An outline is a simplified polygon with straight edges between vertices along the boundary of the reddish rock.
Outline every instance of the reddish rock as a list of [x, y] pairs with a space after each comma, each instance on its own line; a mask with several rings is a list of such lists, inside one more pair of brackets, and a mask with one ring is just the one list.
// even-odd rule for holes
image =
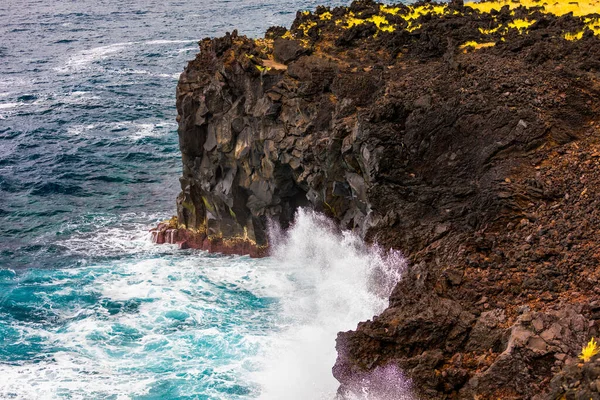
[[268, 255], [268, 248], [265, 246], [258, 246], [250, 240], [238, 238], [227, 239], [219, 238], [210, 238], [204, 233], [197, 232], [182, 228], [174, 228], [174, 222], [176, 225], [176, 219], [161, 223], [156, 228], [151, 230], [152, 238], [153, 242], [157, 244], [177, 244], [180, 249], [196, 249], [205, 250], [214, 253], [248, 255], [254, 258], [264, 257]]

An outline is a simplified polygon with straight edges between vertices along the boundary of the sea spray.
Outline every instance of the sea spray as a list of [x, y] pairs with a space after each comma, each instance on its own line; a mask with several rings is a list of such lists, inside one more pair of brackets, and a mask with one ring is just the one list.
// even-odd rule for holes
[[356, 376], [339, 396], [339, 400], [415, 400], [412, 391], [412, 383], [400, 369], [395, 365], [389, 364], [384, 366], [374, 368], [373, 370], [362, 374], [362, 376]]
[[301, 209], [297, 212], [294, 225], [285, 233], [275, 227], [271, 228], [272, 257], [274, 262], [285, 268], [289, 285], [285, 293], [281, 293], [283, 324], [281, 332], [275, 336], [267, 352], [264, 369], [256, 377], [263, 389], [260, 398], [265, 400], [288, 399], [335, 399], [338, 382], [332, 377], [331, 369], [336, 360], [335, 339], [338, 332], [355, 328], [358, 322], [371, 318], [385, 309], [391, 291], [402, 275], [406, 262], [398, 251], [383, 252], [379, 247], [366, 245], [356, 234], [346, 231], [341, 232], [325, 217], [315, 212]]

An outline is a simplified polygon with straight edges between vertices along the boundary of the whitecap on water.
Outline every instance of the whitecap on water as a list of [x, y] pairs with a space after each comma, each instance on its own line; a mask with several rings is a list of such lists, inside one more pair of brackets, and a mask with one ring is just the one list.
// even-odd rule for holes
[[71, 56], [65, 65], [62, 67], [55, 68], [55, 71], [62, 73], [67, 73], [80, 70], [87, 68], [96, 61], [106, 58], [110, 55], [120, 52], [129, 47], [135, 44], [135, 42], [126, 42], [122, 43], [117, 43], [109, 45], [101, 46], [81, 51], [76, 54]]
[[5, 110], [14, 108], [26, 105], [26, 103], [20, 102], [14, 102], [12, 103], [4, 103], [0, 104], [0, 109]]
[[132, 47], [136, 50], [143, 49], [143, 46], [152, 45], [185, 44], [199, 41], [196, 39], [186, 39], [182, 40], [155, 40], [135, 42], [130, 42], [116, 43], [108, 45], [100, 46], [78, 52], [70, 57], [64, 66], [55, 68], [54, 70], [60, 73], [68, 73], [83, 70], [88, 68], [95, 62], [101, 60]]
[[69, 236], [66, 240], [60, 241], [60, 245], [67, 249], [72, 254], [84, 254], [89, 257], [100, 256], [123, 256], [135, 254], [144, 254], [148, 256], [162, 253], [175, 246], [171, 245], [157, 246], [151, 242], [149, 230], [154, 227], [159, 221], [168, 219], [171, 215], [163, 214], [128, 213], [119, 216], [113, 215], [87, 215], [64, 224], [57, 234]]
[[145, 70], [127, 68], [113, 71], [110, 71], [122, 75], [145, 75], [153, 77], [174, 79], [177, 80], [180, 74], [155, 73]]
[[94, 124], [74, 124], [67, 127], [67, 134], [74, 136], [79, 136], [93, 134], [94, 138], [101, 134], [104, 136], [115, 136], [135, 141], [146, 138], [157, 138], [172, 134], [177, 127], [176, 123], [168, 122], [154, 123], [136, 122], [127, 121], [123, 122], [100, 123]]
[[28, 106], [29, 104], [22, 102], [8, 102], [6, 103], [0, 103], [0, 119], [6, 119], [15, 113], [19, 108]]
[[153, 40], [144, 42], [140, 42], [143, 44], [150, 45], [154, 45], [175, 44], [184, 44], [194, 42], [198, 42], [198, 39], [186, 39], [182, 40]]
[[191, 52], [193, 51], [198, 52], [199, 50], [198, 46], [193, 46], [195, 47], [189, 47], [183, 48], [178, 50], [178, 53]]
[[97, 125], [91, 124], [87, 125], [72, 125], [67, 128], [67, 134], [73, 136], [79, 136], [90, 130], [94, 129]]

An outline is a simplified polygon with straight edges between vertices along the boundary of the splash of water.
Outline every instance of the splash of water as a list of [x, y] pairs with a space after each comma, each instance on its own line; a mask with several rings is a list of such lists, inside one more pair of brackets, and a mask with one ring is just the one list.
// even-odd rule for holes
[[281, 330], [274, 338], [266, 357], [267, 365], [257, 378], [263, 388], [261, 399], [267, 400], [284, 399], [334, 399], [339, 382], [332, 377], [331, 368], [336, 360], [335, 339], [338, 332], [355, 328], [358, 322], [371, 318], [385, 309], [392, 289], [399, 280], [406, 265], [405, 259], [396, 251], [384, 252], [376, 246], [368, 246], [356, 235], [350, 232], [339, 232], [327, 218], [313, 211], [299, 210], [296, 216], [294, 225], [286, 233], [272, 227], [270, 240], [273, 245], [273, 262], [285, 266], [288, 284], [285, 293], [281, 293], [281, 303], [285, 320]]
[[349, 388], [347, 388], [345, 393], [341, 394], [342, 400], [415, 400], [412, 391], [412, 383], [396, 365], [390, 364], [389, 365], [378, 367], [366, 373], [362, 376], [356, 378]]

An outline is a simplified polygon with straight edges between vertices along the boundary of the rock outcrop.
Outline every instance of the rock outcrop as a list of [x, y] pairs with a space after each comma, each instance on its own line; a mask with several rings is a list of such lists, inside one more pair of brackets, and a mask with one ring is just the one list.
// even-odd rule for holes
[[593, 2], [545, 5], [527, 1], [502, 4], [429, 4], [385, 6], [369, 1], [358, 1], [346, 8], [319, 8], [313, 13], [299, 12], [291, 29], [271, 28], [264, 39], [252, 40], [234, 33], [200, 42], [200, 52], [182, 74], [176, 93], [183, 168], [177, 218], [162, 224], [154, 233], [156, 241], [223, 252], [264, 255], [268, 249], [267, 225], [272, 221], [287, 228], [297, 207], [311, 207], [330, 216], [344, 229], [352, 229], [383, 246], [402, 250], [412, 263], [408, 273], [392, 294], [387, 311], [338, 337], [338, 360], [333, 370], [343, 392], [368, 371], [397, 366], [413, 382], [415, 391], [425, 398], [573, 398], [598, 398], [600, 372], [577, 359], [583, 345], [599, 332], [600, 184], [600, 131], [598, 123], [600, 90], [600, 21]]

